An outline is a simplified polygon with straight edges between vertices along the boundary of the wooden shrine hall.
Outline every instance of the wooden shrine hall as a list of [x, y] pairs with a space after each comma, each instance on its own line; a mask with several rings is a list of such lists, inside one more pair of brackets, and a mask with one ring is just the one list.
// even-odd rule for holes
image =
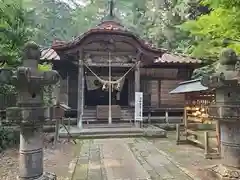
[[[191, 79], [192, 71], [201, 64], [200, 60], [178, 55], [170, 54], [166, 50], [155, 48], [152, 44], [148, 43], [136, 35], [116, 20], [114, 20], [114, 16], [110, 13], [108, 20], [103, 20], [100, 24], [81, 35], [77, 38], [70, 42], [54, 41], [51, 48], [57, 53], [58, 58], [52, 61], [54, 69], [58, 71], [61, 76], [60, 101], [66, 104], [71, 108], [70, 115], [78, 120], [79, 123], [105, 121], [110, 123], [114, 122], [129, 121], [134, 120], [134, 102], [135, 92], [143, 92], [143, 108], [153, 110], [171, 108], [183, 108], [184, 104], [184, 96], [180, 94], [172, 95], [168, 93], [177, 86], [179, 82]], [[111, 120], [109, 117], [109, 103], [111, 106]]]

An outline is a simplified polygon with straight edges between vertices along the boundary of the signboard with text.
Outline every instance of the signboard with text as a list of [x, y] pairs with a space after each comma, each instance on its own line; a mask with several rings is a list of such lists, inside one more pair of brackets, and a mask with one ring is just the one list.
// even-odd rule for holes
[[135, 121], [143, 121], [143, 93], [141, 92], [135, 92]]

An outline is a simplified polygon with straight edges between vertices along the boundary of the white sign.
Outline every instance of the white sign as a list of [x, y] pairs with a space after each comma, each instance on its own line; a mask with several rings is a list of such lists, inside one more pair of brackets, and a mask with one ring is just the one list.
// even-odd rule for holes
[[143, 93], [141, 92], [135, 92], [135, 121], [143, 121]]

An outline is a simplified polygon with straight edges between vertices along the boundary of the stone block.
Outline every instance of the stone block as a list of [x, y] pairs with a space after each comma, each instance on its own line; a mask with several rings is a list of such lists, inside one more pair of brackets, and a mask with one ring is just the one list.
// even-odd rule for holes
[[219, 180], [239, 180], [240, 178], [240, 169], [238, 169], [227, 167], [221, 164], [219, 165], [215, 165], [209, 168], [207, 168], [207, 171], [209, 171], [213, 173], [217, 176]]
[[53, 173], [48, 172], [44, 172], [44, 174], [39, 178], [35, 180], [57, 180], [57, 176]]
[[6, 111], [7, 120], [10, 122], [17, 124], [35, 124], [38, 122], [44, 122], [46, 118], [45, 115], [45, 108], [43, 107], [22, 108], [20, 107], [9, 107], [11, 108], [7, 108]]
[[147, 129], [144, 129], [143, 135], [146, 137], [167, 137], [167, 131], [164, 130], [159, 128], [153, 128], [155, 129], [149, 128], [145, 128]]

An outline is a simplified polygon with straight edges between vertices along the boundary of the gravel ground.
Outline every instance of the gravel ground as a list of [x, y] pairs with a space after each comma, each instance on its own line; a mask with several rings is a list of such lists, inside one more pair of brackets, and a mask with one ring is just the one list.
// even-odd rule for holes
[[[69, 166], [70, 163], [76, 156], [77, 151], [76, 150], [79, 145], [75, 145], [72, 141], [68, 142], [67, 140], [63, 140], [59, 141], [56, 147], [57, 148], [53, 148], [52, 143], [47, 140], [44, 143], [45, 148], [44, 149], [44, 171], [56, 173], [59, 180], [63, 179], [67, 179], [68, 176]], [[18, 174], [18, 148], [11, 148], [0, 154], [0, 174], [1, 180], [15, 180]]]

